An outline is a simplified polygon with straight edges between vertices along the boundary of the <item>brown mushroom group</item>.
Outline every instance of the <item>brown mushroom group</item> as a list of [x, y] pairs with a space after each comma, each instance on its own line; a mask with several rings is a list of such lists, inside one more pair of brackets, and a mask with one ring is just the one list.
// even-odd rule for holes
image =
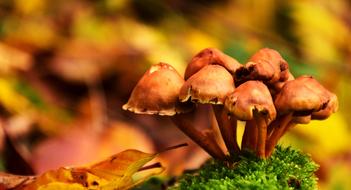
[[[186, 69], [184, 79], [170, 64], [162, 63], [154, 65], [145, 73], [134, 89], [128, 102], [122, 108], [138, 114], [151, 114], [168, 116], [178, 128], [214, 158], [224, 160], [229, 155], [234, 157], [239, 155], [244, 151], [251, 151], [261, 158], [265, 158], [271, 155], [280, 138], [291, 128], [298, 124], [304, 124], [309, 123], [311, 119], [326, 119], [338, 109], [338, 101], [336, 95], [328, 91], [311, 76], [301, 76], [295, 79], [289, 71], [288, 64], [277, 51], [267, 48], [261, 49], [250, 58], [247, 64], [243, 65], [233, 58], [214, 48], [206, 48], [192, 58]], [[201, 131], [199, 127], [193, 125], [192, 114], [194, 110], [199, 109], [198, 104], [210, 104], [216, 120], [228, 153], [223, 152], [213, 135], [214, 131]], [[240, 148], [237, 141], [237, 120], [246, 121], [245, 129]]]

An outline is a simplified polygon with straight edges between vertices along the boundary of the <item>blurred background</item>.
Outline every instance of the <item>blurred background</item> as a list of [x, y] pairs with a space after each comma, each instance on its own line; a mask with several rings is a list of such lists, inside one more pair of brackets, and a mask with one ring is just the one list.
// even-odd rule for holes
[[[85, 0], [63, 1], [39, 0], [0, 0], [0, 125], [4, 130], [0, 130], [1, 170], [21, 174], [39, 173], [62, 166], [82, 165], [101, 160], [110, 155], [129, 148], [150, 152], [159, 151], [169, 146], [190, 141], [189, 147], [162, 154], [158, 159], [168, 168], [164, 175], [178, 175], [185, 169], [193, 169], [198, 167], [208, 158], [206, 154], [184, 136], [167, 118], [137, 115], [123, 111], [121, 107], [127, 100], [133, 88], [139, 79], [150, 66], [162, 61], [173, 65], [180, 73], [184, 72], [187, 62], [200, 50], [207, 47], [216, 47], [244, 64], [249, 56], [262, 47], [269, 47], [278, 50], [289, 63], [291, 71], [296, 76], [307, 74], [312, 75], [331, 91], [338, 95], [340, 108], [338, 112], [325, 121], [314, 121], [309, 124], [295, 127], [280, 143], [286, 146], [292, 146], [310, 154], [321, 165], [318, 173], [320, 189], [351, 189], [351, 97], [351, 2], [346, 0], [279, 1], [275, 0], [221, 0], [217, 1], [195, 0]], [[208, 114], [208, 109], [204, 109], [195, 120], [196, 124], [211, 125], [211, 119], [202, 116]]]

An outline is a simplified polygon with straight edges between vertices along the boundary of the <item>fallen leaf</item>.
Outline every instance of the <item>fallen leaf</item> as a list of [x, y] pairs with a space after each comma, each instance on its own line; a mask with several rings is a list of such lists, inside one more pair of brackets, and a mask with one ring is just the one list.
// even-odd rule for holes
[[[160, 173], [164, 170], [159, 162], [148, 166], [142, 167], [149, 162], [162, 152], [178, 148], [188, 144], [182, 144], [171, 147], [170, 147], [161, 152], [152, 154], [132, 149], [126, 150], [116, 154], [103, 161], [97, 163], [87, 167], [80, 167], [74, 168], [66, 167], [62, 167], [56, 170], [51, 170], [39, 176], [32, 182], [19, 189], [27, 190], [48, 189], [61, 189], [104, 190], [120, 189], [119, 190], [129, 189], [142, 182], [152, 175]], [[137, 175], [139, 174], [146, 171], [144, 170], [151, 170], [155, 171], [144, 175]], [[0, 181], [1, 183], [1, 176]]]

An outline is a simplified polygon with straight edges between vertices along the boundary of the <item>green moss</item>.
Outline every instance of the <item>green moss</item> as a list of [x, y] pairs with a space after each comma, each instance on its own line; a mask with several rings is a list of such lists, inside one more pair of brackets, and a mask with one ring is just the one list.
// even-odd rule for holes
[[165, 185], [166, 184], [164, 184], [166, 180], [161, 178], [153, 177], [151, 178], [142, 184], [132, 189], [135, 190], [160, 190], [164, 189]]
[[318, 167], [318, 165], [312, 161], [309, 156], [291, 148], [292, 147], [284, 148], [278, 146], [272, 156], [265, 160], [261, 160], [250, 154], [244, 156], [237, 162], [233, 165], [231, 169], [226, 166], [223, 162], [210, 160], [200, 170], [193, 174], [184, 174], [180, 179], [176, 186], [168, 188], [174, 190], [197, 190], [216, 189], [220, 190], [235, 189], [253, 189], [257, 190], [264, 189], [280, 189], [317, 189], [317, 179], [314, 174]]

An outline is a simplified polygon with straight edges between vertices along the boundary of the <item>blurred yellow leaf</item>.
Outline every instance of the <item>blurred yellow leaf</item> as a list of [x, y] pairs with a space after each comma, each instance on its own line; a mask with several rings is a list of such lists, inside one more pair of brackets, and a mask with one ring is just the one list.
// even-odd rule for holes
[[14, 1], [15, 3], [16, 9], [20, 12], [24, 14], [37, 14], [39, 12], [43, 11], [46, 5], [46, 1], [44, 0], [16, 0]]
[[4, 107], [9, 111], [11, 112], [18, 113], [28, 109], [29, 103], [26, 98], [19, 94], [15, 91], [12, 84], [10, 80], [8, 80], [0, 78], [0, 104]]
[[185, 42], [187, 43], [190, 48], [191, 52], [194, 54], [198, 53], [198, 52], [207, 47], [214, 47], [219, 48], [220, 46], [219, 42], [214, 38], [210, 36], [205, 33], [198, 30], [194, 30], [189, 29], [186, 34], [188, 34], [184, 37], [186, 38]]
[[157, 156], [157, 154], [150, 154], [135, 150], [130, 149], [114, 155], [103, 161], [95, 164], [89, 167], [75, 168], [70, 168], [62, 167], [56, 170], [52, 170], [45, 173], [40, 176], [33, 182], [28, 185], [24, 188], [25, 190], [46, 189], [122, 189], [127, 189], [146, 179], [148, 176], [141, 177], [141, 180], [134, 180], [133, 175], [137, 173], [145, 164]]
[[56, 31], [55, 25], [51, 21], [46, 18], [40, 17], [36, 18], [30, 17], [28, 19], [10, 18], [5, 21], [3, 25], [3, 29], [6, 42], [15, 44], [19, 44], [24, 47], [31, 49], [32, 48], [51, 48], [58, 39], [59, 41], [59, 37]]
[[[305, 1], [293, 1], [292, 6], [294, 11], [292, 15], [296, 22], [295, 32], [300, 39], [304, 51], [308, 57], [315, 60], [326, 60], [332, 62], [336, 60], [340, 60], [341, 55], [338, 48], [334, 47], [341, 47], [349, 42], [349, 32], [346, 26], [342, 22], [342, 21], [332, 14], [325, 8], [319, 4]], [[335, 31], [337, 31], [337, 35], [335, 35]]]

